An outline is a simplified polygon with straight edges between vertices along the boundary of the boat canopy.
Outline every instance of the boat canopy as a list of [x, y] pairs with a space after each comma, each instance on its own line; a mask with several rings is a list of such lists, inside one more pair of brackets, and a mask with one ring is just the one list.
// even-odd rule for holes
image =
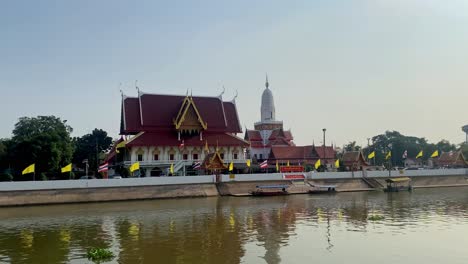
[[392, 178], [386, 179], [386, 182], [391, 183], [404, 182], [412, 180], [408, 177], [400, 177], [398, 178]]

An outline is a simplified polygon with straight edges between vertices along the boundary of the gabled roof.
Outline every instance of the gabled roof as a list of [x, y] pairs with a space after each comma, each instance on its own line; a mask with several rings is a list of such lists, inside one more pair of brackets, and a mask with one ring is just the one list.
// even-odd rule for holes
[[221, 157], [219, 153], [220, 152], [217, 152], [213, 153], [207, 154], [203, 162], [202, 161], [202, 166], [204, 169], [211, 170], [220, 170], [227, 169], [228, 166], [224, 164], [224, 162]]
[[246, 131], [244, 139], [250, 141], [262, 141], [262, 137], [261, 136], [260, 131], [254, 130], [246, 130]]
[[[210, 146], [240, 146], [245, 147], [250, 146], [248, 142], [234, 135], [227, 133], [203, 133], [203, 141], [197, 136], [183, 138], [185, 146], [197, 146], [204, 147], [206, 143]], [[178, 138], [176, 133], [172, 133], [171, 131], [162, 131], [158, 132], [146, 132], [128, 142], [126, 146], [130, 147], [135, 146], [180, 146], [181, 142]]]
[[458, 152], [443, 152], [437, 160], [436, 163], [440, 166], [464, 166], [468, 165], [468, 164], [462, 152], [460, 151], [456, 151]]
[[293, 140], [292, 135], [293, 134], [289, 131], [284, 131], [284, 130], [280, 128], [281, 129], [277, 129], [273, 130], [269, 138], [269, 140], [275, 140], [277, 138], [284, 138], [289, 141]]
[[[205, 131], [207, 128], [207, 123], [203, 121], [203, 119], [200, 114], [194, 102], [192, 97], [187, 96], [184, 100], [174, 121], [175, 128], [178, 130], [188, 125], [190, 127], [200, 127], [204, 129]], [[186, 124], [188, 120], [191, 116], [194, 120], [194, 124]]]
[[362, 165], [366, 166], [370, 165], [366, 162], [363, 154], [362, 151], [349, 151], [351, 152], [346, 152], [343, 154], [342, 161], [345, 166], [357, 166]]
[[[123, 97], [122, 108], [121, 134], [134, 134], [143, 131], [151, 131], [174, 130], [174, 119], [176, 119], [186, 96], [139, 93], [139, 97]], [[220, 97], [211, 97], [193, 96], [192, 99], [202, 119], [208, 126], [207, 131], [218, 132], [242, 133], [235, 103], [231, 102], [223, 102]]]
[[322, 159], [332, 159], [336, 158], [336, 153], [333, 147], [334, 146], [314, 146], [313, 151], [315, 151], [319, 158]]

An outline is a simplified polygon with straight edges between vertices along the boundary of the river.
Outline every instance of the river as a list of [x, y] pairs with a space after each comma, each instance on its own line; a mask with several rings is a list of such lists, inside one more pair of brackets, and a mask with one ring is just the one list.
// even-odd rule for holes
[[[412, 192], [391, 193], [373, 192], [339, 193], [335, 195], [296, 195], [263, 198], [249, 197], [221, 197], [82, 204], [0, 208], [0, 263], [92, 263], [86, 259], [86, 251], [92, 247], [107, 247], [117, 256], [110, 263], [321, 263], [340, 264], [451, 263], [468, 263], [468, 188], [454, 188], [418, 189]], [[373, 215], [380, 218], [372, 221]]]

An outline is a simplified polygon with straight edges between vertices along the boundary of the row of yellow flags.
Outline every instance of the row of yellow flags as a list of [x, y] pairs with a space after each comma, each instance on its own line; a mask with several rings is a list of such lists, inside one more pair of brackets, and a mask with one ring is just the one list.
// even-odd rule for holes
[[[434, 151], [430, 157], [430, 158], [434, 158], [439, 156], [439, 151], [437, 150], [435, 151]], [[376, 154], [374, 150], [373, 152], [369, 153], [368, 155], [368, 159], [376, 158], [375, 157]], [[416, 155], [416, 159], [419, 158], [421, 158], [423, 156], [423, 152], [422, 150]], [[391, 151], [387, 153], [385, 157], [385, 160], [388, 160], [392, 155]]]
[[[321, 165], [321, 161], [320, 159], [316, 161], [314, 165], [315, 169], [318, 169]], [[234, 167], [234, 165], [232, 161], [229, 165], [229, 171], [233, 171]], [[251, 165], [251, 161], [249, 158], [246, 162], [247, 167], [250, 167]], [[340, 163], [338, 159], [335, 162], [335, 166], [338, 167], [340, 166]], [[279, 171], [279, 164], [277, 160], [276, 165], [276, 170]], [[288, 160], [286, 166], [290, 166], [290, 162]]]
[[[31, 164], [22, 171], [22, 175], [23, 175], [31, 173], [35, 173], [35, 164]], [[72, 171], [72, 165], [71, 163], [67, 165], [66, 166], [61, 168], [61, 173], [70, 172]]]

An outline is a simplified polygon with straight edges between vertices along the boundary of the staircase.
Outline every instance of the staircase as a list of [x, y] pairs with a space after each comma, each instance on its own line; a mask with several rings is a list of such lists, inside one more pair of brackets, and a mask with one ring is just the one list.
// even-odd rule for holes
[[363, 180], [366, 184], [372, 188], [379, 189], [383, 189], [384, 187], [380, 182], [373, 178], [363, 177], [362, 178]]

